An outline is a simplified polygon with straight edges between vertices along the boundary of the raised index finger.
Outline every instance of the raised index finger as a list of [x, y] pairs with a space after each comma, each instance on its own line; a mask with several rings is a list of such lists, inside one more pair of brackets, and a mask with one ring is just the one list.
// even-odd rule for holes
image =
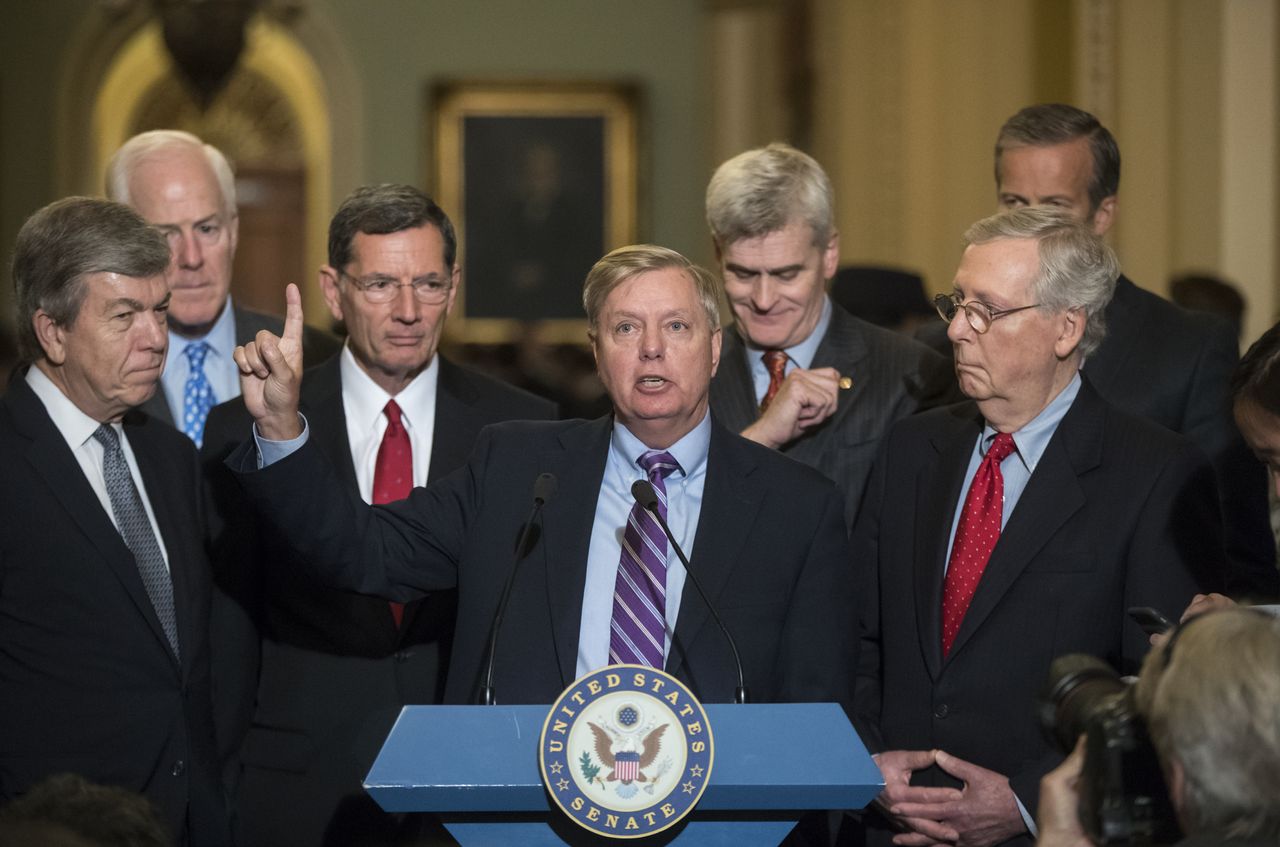
[[300, 291], [295, 283], [289, 283], [286, 288], [286, 312], [282, 340], [301, 345], [304, 322]]

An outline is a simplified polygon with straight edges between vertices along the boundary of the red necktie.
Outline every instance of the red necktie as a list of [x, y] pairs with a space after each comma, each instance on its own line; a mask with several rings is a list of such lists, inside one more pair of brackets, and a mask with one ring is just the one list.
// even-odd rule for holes
[[785, 372], [788, 355], [782, 350], [769, 349], [763, 355], [763, 361], [769, 372], [770, 380], [766, 393], [760, 404], [760, 413], [764, 413], [778, 392], [785, 378]]
[[[380, 504], [392, 502], [406, 498], [413, 487], [412, 449], [408, 434], [403, 425], [400, 408], [394, 400], [389, 400], [384, 409], [388, 422], [376, 459], [373, 487], [373, 504]], [[401, 624], [404, 604], [391, 602], [390, 607], [397, 629]]]
[[998, 433], [972, 480], [958, 524], [944, 583], [942, 606], [942, 649], [944, 657], [948, 654], [1001, 532], [1004, 489], [1000, 463], [1016, 449], [1012, 437], [1009, 433]]

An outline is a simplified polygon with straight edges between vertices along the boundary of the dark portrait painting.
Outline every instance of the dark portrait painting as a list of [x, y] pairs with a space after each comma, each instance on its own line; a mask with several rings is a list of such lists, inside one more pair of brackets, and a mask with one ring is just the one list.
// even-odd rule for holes
[[504, 117], [470, 116], [463, 119], [463, 174], [466, 243], [463, 266], [467, 281], [466, 311], [469, 318], [567, 319], [582, 318], [581, 291], [586, 272], [605, 251], [605, 213], [604, 119], [600, 117]]

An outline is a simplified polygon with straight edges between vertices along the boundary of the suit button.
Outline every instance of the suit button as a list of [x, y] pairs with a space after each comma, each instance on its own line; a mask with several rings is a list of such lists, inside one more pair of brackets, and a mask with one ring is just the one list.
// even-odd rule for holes
[[172, 767], [171, 774], [174, 777], [181, 777], [185, 771], [185, 762], [182, 760], [177, 760]]
[[946, 718], [949, 713], [949, 709], [948, 704], [942, 703], [935, 706], [933, 714], [934, 714], [935, 718], [942, 719]]
[[414, 651], [402, 650], [394, 653], [394, 657], [395, 661], [403, 663], [411, 659]]

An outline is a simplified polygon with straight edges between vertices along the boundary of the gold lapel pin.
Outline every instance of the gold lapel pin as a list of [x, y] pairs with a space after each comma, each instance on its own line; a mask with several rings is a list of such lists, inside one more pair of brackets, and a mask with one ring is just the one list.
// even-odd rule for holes
[[853, 382], [852, 378], [848, 376], [842, 376], [839, 380], [839, 388], [843, 390], [847, 390], [852, 388]]

